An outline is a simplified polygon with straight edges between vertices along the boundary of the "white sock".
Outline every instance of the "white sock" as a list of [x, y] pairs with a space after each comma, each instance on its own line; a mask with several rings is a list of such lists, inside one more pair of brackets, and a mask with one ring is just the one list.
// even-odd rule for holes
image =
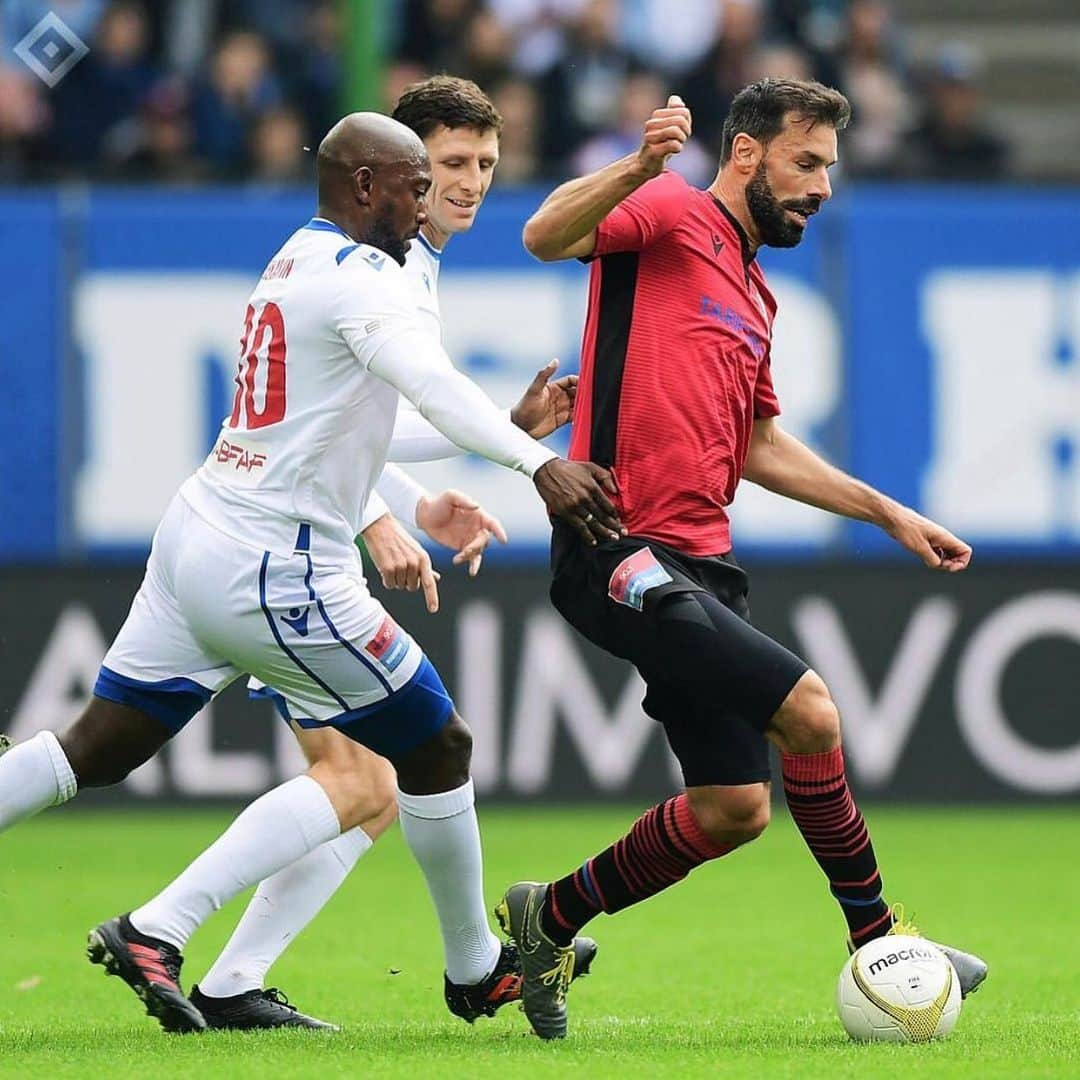
[[343, 882], [361, 856], [371, 848], [373, 840], [358, 826], [322, 845], [261, 883], [228, 942], [206, 976], [198, 982], [200, 991], [210, 997], [230, 997], [263, 987], [267, 971], [292, 941], [325, 905]]
[[0, 832], [47, 807], [61, 804], [73, 797], [77, 789], [76, 777], [56, 736], [51, 731], [42, 731], [30, 739], [14, 746], [0, 756]]
[[278, 786], [248, 806], [221, 837], [155, 898], [131, 913], [131, 922], [140, 933], [165, 940], [182, 950], [191, 934], [215, 911], [240, 892], [294, 862], [341, 833], [338, 818], [322, 786], [306, 774]]
[[465, 785], [452, 791], [433, 795], [414, 795], [397, 790], [399, 819], [408, 846], [423, 871], [438, 917], [443, 938], [447, 976], [453, 983], [476, 984], [492, 971], [499, 958], [501, 945], [488, 924], [483, 895], [481, 843], [474, 805], [473, 783], [470, 779]]

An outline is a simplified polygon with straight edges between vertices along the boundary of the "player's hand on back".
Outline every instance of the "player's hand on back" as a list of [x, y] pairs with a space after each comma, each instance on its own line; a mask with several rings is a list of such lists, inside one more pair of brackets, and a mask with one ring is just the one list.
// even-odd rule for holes
[[952, 572], [957, 572], [966, 569], [972, 557], [972, 548], [942, 526], [906, 507], [901, 507], [885, 527], [885, 531], [904, 547], [920, 558], [927, 567]]
[[370, 557], [379, 573], [384, 587], [391, 589], [402, 589], [414, 592], [422, 589], [428, 611], [432, 613], [438, 612], [439, 604], [437, 585], [440, 575], [433, 569], [430, 556], [408, 531], [390, 514], [386, 514], [370, 524], [361, 535]]
[[645, 124], [643, 141], [638, 154], [639, 162], [648, 175], [657, 176], [663, 171], [669, 158], [682, 150], [691, 133], [692, 124], [690, 111], [678, 95], [671, 95], [665, 107], [655, 109]]
[[594, 545], [601, 541], [615, 540], [627, 534], [609, 497], [618, 493], [611, 473], [607, 469], [590, 462], [571, 462], [556, 457], [539, 468], [533, 476], [533, 482], [550, 513], [574, 527], [588, 544]]
[[417, 505], [416, 516], [417, 523], [433, 540], [455, 551], [454, 565], [467, 564], [470, 576], [475, 576], [479, 571], [484, 551], [493, 538], [506, 544], [508, 537], [500, 521], [488, 513], [472, 499], [463, 493], [450, 489], [435, 497], [422, 497]]
[[578, 376], [570, 375], [551, 382], [551, 377], [557, 369], [559, 361], [555, 358], [539, 371], [521, 398], [511, 410], [511, 420], [534, 439], [542, 439], [572, 419], [578, 380]]

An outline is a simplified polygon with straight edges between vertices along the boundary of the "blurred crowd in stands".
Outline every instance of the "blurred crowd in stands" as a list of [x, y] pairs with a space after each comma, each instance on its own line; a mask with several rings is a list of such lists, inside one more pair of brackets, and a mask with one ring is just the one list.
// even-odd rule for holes
[[[744, 84], [764, 76], [816, 78], [842, 89], [852, 100], [855, 120], [844, 138], [842, 168], [846, 175], [884, 179], [1000, 179], [1009, 175], [1009, 147], [986, 123], [982, 107], [979, 57], [961, 44], [944, 43], [931, 64], [915, 69], [906, 62], [902, 35], [885, 0], [346, 0], [111, 0], [2, 0], [0, 75], [0, 182], [77, 178], [186, 184], [219, 180], [293, 184], [313, 176], [311, 151], [344, 108], [346, 19], [360, 17], [357, 5], [379, 4], [385, 47], [381, 83], [385, 109], [408, 84], [438, 70], [473, 78], [490, 94], [504, 117], [499, 184], [555, 180], [599, 167], [638, 146], [643, 119], [671, 93], [679, 93], [693, 110], [695, 137], [674, 164], [695, 183], [707, 184], [715, 172], [721, 130], [730, 96]], [[14, 57], [15, 44], [51, 10], [91, 48], [86, 56], [51, 90]]]

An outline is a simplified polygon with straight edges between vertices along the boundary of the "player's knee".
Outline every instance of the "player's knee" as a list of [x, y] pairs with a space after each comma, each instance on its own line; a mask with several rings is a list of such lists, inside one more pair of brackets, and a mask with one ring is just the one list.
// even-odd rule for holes
[[395, 773], [389, 762], [356, 743], [345, 744], [344, 739], [340, 745], [329, 746], [309, 768], [308, 775], [323, 787], [337, 814], [343, 831], [362, 825], [369, 834], [373, 831], [382, 832], [392, 822], [396, 809], [395, 797], [396, 785]]
[[396, 774], [390, 763], [382, 758], [373, 758], [365, 772], [361, 789], [357, 791], [355, 803], [357, 822], [374, 841], [392, 825], [397, 816], [396, 790], [397, 786]]
[[807, 671], [792, 690], [774, 719], [774, 726], [779, 733], [781, 745], [784, 750], [797, 753], [815, 753], [829, 750], [840, 744], [840, 720], [838, 710], [823, 680], [814, 671]]
[[169, 737], [169, 732], [158, 722], [134, 709], [95, 697], [75, 722], [57, 737], [80, 788], [111, 786], [122, 782], [133, 771], [151, 758]]
[[687, 794], [694, 817], [708, 837], [716, 844], [736, 846], [751, 842], [761, 835], [769, 824], [771, 815], [767, 784], [761, 784], [733, 790], [713, 788], [690, 789]]
[[452, 713], [450, 719], [428, 740], [410, 752], [393, 759], [400, 790], [414, 794], [430, 794], [449, 791], [465, 784], [469, 780], [472, 746], [472, 735], [466, 724], [456, 713]]
[[110, 787], [121, 783], [134, 771], [149, 758], [137, 749], [115, 748], [110, 753], [103, 753], [97, 745], [79, 737], [73, 726], [58, 737], [80, 788]]
[[396, 794], [392, 792], [388, 802], [372, 817], [361, 823], [364, 830], [373, 842], [377, 840], [396, 820], [398, 816], [398, 808], [396, 798]]
[[440, 731], [437, 737], [445, 762], [467, 771], [471, 762], [473, 739], [470, 729], [455, 712]]

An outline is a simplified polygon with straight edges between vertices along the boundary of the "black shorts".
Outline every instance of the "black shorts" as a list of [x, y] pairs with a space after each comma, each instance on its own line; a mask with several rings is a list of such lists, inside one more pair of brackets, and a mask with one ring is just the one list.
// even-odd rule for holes
[[648, 685], [643, 710], [663, 725], [669, 743], [680, 764], [686, 786], [749, 784], [769, 779], [768, 743], [763, 735], [773, 715], [808, 668], [802, 660], [750, 624], [747, 576], [731, 555], [694, 558], [653, 540], [633, 536], [589, 548], [570, 527], [555, 523], [552, 544], [552, 603], [568, 622], [594, 644], [633, 663]]

